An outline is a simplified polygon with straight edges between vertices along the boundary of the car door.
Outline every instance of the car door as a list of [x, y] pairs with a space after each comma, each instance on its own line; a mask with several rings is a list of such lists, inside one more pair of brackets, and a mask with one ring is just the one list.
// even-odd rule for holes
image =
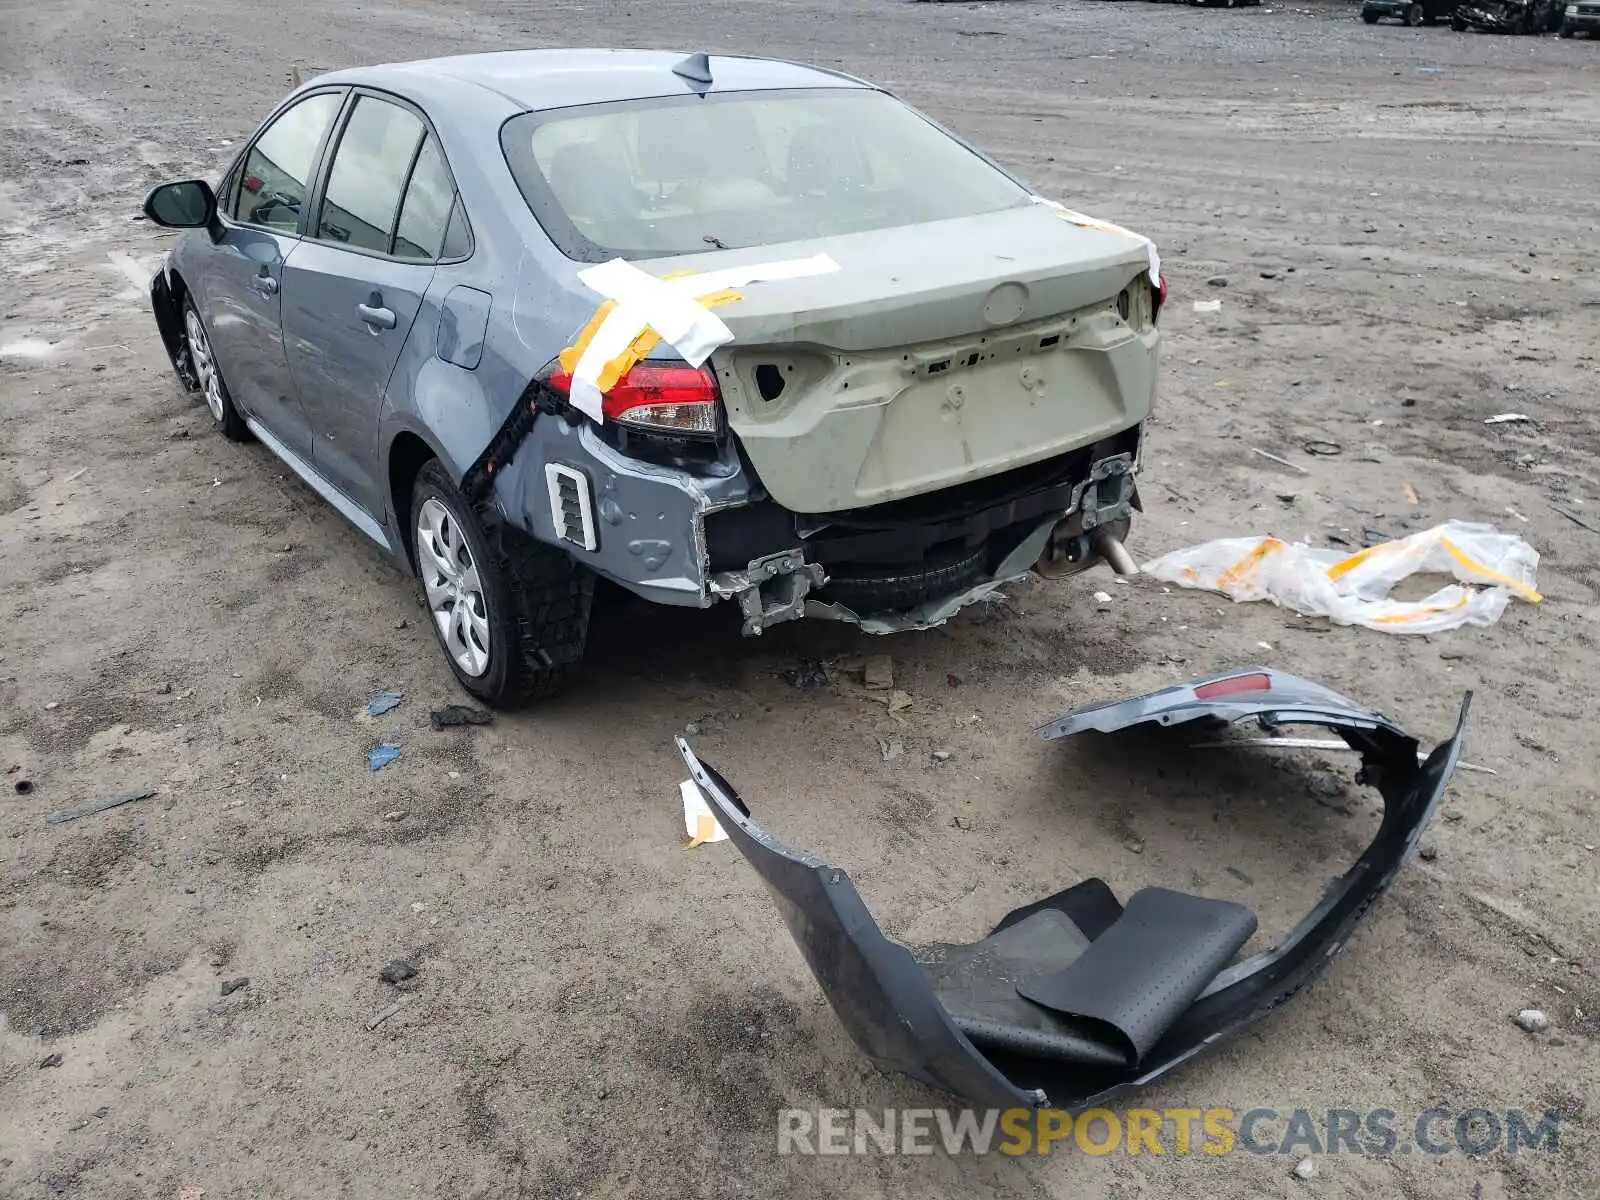
[[380, 466], [379, 421], [385, 393], [439, 259], [455, 191], [437, 142], [418, 110], [392, 96], [359, 91], [339, 131], [308, 235], [284, 267], [283, 322], [288, 356], [298, 391], [316, 433], [316, 466], [322, 475], [367, 513], [380, 520], [386, 509]]
[[200, 313], [234, 403], [297, 455], [308, 458], [312, 440], [288, 370], [280, 319], [284, 262], [298, 243], [301, 219], [319, 161], [344, 100], [343, 88], [310, 94], [283, 111], [263, 128], [230, 176], [220, 204], [222, 234], [206, 249], [199, 287]]

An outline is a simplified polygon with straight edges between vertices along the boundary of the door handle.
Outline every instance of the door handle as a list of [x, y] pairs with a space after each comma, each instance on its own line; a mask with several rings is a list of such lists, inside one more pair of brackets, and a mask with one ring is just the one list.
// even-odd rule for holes
[[375, 332], [381, 329], [394, 329], [397, 324], [396, 314], [390, 308], [362, 303], [357, 305], [357, 310], [362, 320]]
[[279, 285], [277, 279], [271, 276], [263, 274], [255, 277], [251, 284], [252, 289], [264, 298], [273, 296], [277, 293]]

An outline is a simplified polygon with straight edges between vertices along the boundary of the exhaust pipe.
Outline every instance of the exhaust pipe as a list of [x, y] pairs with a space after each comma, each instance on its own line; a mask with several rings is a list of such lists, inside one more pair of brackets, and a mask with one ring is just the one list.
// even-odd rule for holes
[[1092, 543], [1093, 549], [1118, 575], [1127, 576], [1137, 575], [1140, 570], [1120, 539], [1108, 531], [1102, 530], [1094, 536]]

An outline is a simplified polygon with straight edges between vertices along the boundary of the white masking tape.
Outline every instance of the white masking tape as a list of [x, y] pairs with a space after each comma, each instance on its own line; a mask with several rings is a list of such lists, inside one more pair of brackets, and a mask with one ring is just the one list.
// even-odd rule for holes
[[1120, 226], [1066, 208], [1060, 203], [1034, 194], [1033, 202], [1053, 209], [1059, 217], [1077, 226], [1108, 233], [1123, 235], [1143, 244], [1146, 248], [1150, 281], [1153, 287], [1160, 288], [1161, 268], [1160, 258], [1156, 246], [1149, 238]]
[[733, 333], [699, 298], [752, 284], [808, 277], [837, 272], [838, 264], [824, 253], [809, 258], [733, 267], [663, 280], [620, 258], [583, 270], [577, 276], [588, 288], [616, 303], [584, 348], [573, 370], [570, 397], [573, 406], [597, 421], [603, 420], [600, 378], [608, 363], [625, 352], [646, 329], [652, 329], [691, 366], [700, 367], [715, 349], [733, 340]]

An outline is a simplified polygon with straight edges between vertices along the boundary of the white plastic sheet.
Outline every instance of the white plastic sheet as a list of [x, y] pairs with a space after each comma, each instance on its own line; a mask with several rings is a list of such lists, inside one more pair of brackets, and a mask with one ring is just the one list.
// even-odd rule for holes
[[683, 804], [686, 835], [691, 839], [685, 849], [691, 849], [700, 845], [726, 840], [728, 836], [717, 821], [704, 795], [693, 780], [684, 780], [679, 783]]
[[[1162, 581], [1221, 593], [1236, 601], [1266, 600], [1297, 612], [1390, 633], [1431, 634], [1468, 624], [1493, 625], [1514, 596], [1534, 604], [1543, 599], [1536, 590], [1537, 552], [1522, 539], [1487, 525], [1452, 521], [1402, 539], [1380, 543], [1352, 554], [1264, 537], [1221, 539], [1161, 556], [1142, 569]], [[1458, 580], [1417, 601], [1390, 600], [1389, 594], [1400, 581], [1416, 574], [1449, 574]]]

